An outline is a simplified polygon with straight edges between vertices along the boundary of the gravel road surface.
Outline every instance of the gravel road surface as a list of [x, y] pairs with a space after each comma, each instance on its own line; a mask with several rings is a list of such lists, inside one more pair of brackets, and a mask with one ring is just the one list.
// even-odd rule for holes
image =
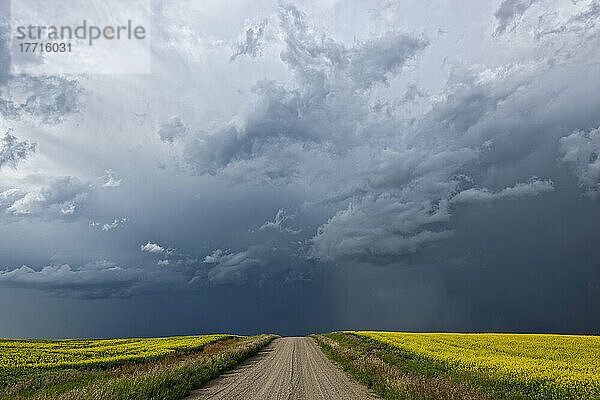
[[251, 358], [237, 368], [224, 374], [193, 393], [187, 400], [208, 399], [236, 400], [307, 399], [313, 400], [322, 399], [372, 399], [376, 398], [360, 385], [352, 381], [330, 361], [326, 357], [317, 346], [313, 339], [304, 337], [289, 337], [278, 339], [263, 349], [258, 355]]

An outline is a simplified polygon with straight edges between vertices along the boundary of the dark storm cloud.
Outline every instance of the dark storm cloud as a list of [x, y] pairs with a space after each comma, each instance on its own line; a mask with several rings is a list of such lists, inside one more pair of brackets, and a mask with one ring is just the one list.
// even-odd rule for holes
[[[36, 268], [25, 265], [18, 268], [8, 269], [0, 269], [0, 285], [5, 287], [34, 289], [65, 297], [90, 298], [103, 298], [107, 297], [122, 298], [145, 294], [161, 293], [184, 290], [194, 283], [193, 280], [202, 268], [197, 259], [191, 259], [183, 260], [179, 259], [169, 262], [169, 255], [163, 255], [164, 259], [160, 258], [143, 260], [139, 260], [137, 265], [124, 265], [106, 260], [97, 260], [78, 265], [67, 264], [56, 262]], [[158, 252], [151, 252], [155, 257]]]
[[[548, 143], [554, 147], [564, 133], [555, 130], [544, 138], [536, 133], [522, 134], [535, 118], [517, 112], [525, 105], [541, 124], [553, 125], [540, 103], [549, 95], [559, 102], [569, 100], [560, 94], [566, 87], [555, 83], [556, 76], [567, 75], [580, 68], [576, 61], [569, 63], [565, 55], [550, 54], [566, 65], [557, 70], [543, 60], [527, 64], [516, 62], [494, 67], [455, 65], [446, 85], [431, 101], [431, 109], [418, 120], [408, 124], [388, 112], [373, 112], [373, 91], [389, 85], [391, 79], [400, 75], [404, 66], [427, 47], [429, 41], [417, 36], [390, 34], [349, 47], [323, 35], [318, 35], [303, 13], [294, 7], [282, 7], [278, 15], [284, 46], [280, 57], [294, 75], [294, 89], [275, 81], [259, 81], [255, 87], [257, 102], [253, 108], [219, 131], [201, 134], [185, 144], [184, 158], [195, 171], [253, 181], [262, 173], [264, 180], [280, 185], [303, 180], [323, 172], [312, 169], [309, 158], [321, 158], [333, 166], [345, 159], [354, 169], [351, 186], [337, 181], [330, 189], [336, 193], [351, 193], [341, 197], [340, 209], [320, 227], [310, 241], [309, 257], [326, 262], [367, 260], [376, 263], [388, 263], [391, 257], [416, 253], [429, 245], [451, 237], [453, 232], [448, 226], [454, 213], [454, 204], [517, 198], [551, 192], [554, 188], [549, 177], [532, 178], [537, 173], [523, 171], [504, 183], [504, 188], [492, 189], [481, 186], [493, 171], [501, 171], [509, 157], [517, 164]], [[531, 5], [503, 4], [499, 16], [507, 23], [522, 14]], [[566, 123], [576, 127], [578, 121], [565, 115]], [[535, 81], [547, 84], [531, 85]]]
[[[444, 35], [423, 35], [441, 29], [439, 25], [424, 27], [422, 15], [435, 16], [427, 2], [406, 3], [408, 16], [403, 16], [403, 2], [388, 2], [385, 18], [372, 21], [362, 2], [354, 2], [342, 27], [330, 13], [308, 15], [299, 8], [255, 5], [251, 15], [237, 15], [232, 6], [162, 3], [154, 46], [153, 75], [80, 79], [15, 77], [2, 87], [2, 122], [24, 125], [14, 130], [32, 135], [17, 140], [39, 145], [16, 170], [3, 167], [0, 182], [1, 235], [0, 285], [69, 297], [112, 298], [133, 297], [141, 310], [151, 292], [164, 301], [160, 324], [169, 325], [171, 314], [213, 315], [210, 327], [278, 326], [292, 331], [319, 320], [318, 329], [370, 328], [457, 329], [533, 327], [557, 328], [541, 304], [531, 305], [527, 284], [542, 294], [534, 299], [561, 310], [596, 309], [598, 254], [591, 243], [597, 235], [598, 202], [591, 201], [598, 191], [599, 29], [595, 2], [560, 3], [562, 12], [553, 14], [542, 1], [506, 1], [491, 4], [474, 2], [467, 8], [475, 17], [443, 8]], [[576, 329], [590, 329], [584, 311], [577, 311]], [[227, 17], [231, 24], [218, 22], [206, 9]], [[27, 244], [11, 239], [17, 231], [29, 237]], [[182, 307], [173, 299], [197, 295]], [[258, 309], [279, 314], [259, 317]], [[297, 314], [303, 323], [281, 316]], [[342, 11], [352, 2], [336, 2]], [[241, 304], [247, 314], [235, 310]]]
[[[454, 211], [450, 206], [456, 193], [462, 192], [455, 201], [474, 195], [470, 199], [514, 198], [526, 194], [548, 193], [554, 189], [549, 179], [535, 180], [495, 192], [477, 186], [492, 179], [509, 185], [507, 178], [529, 180], [539, 169], [532, 169], [528, 177], [526, 167], [516, 174], [511, 169], [520, 164], [545, 163], [557, 154], [544, 154], [548, 148], [556, 149], [564, 130], [558, 129], [554, 122], [557, 115], [549, 115], [545, 106], [550, 95], [554, 103], [552, 109], [559, 113], [562, 126], [577, 126], [596, 123], [595, 119], [581, 120], [577, 112], [573, 116], [568, 109], [582, 97], [578, 93], [588, 90], [570, 76], [576, 71], [590, 75], [594, 69], [565, 59], [561, 68], [550, 68], [544, 62], [528, 64], [508, 64], [496, 69], [455, 67], [446, 86], [437, 97], [430, 111], [406, 131], [411, 132], [372, 159], [374, 165], [350, 205], [321, 227], [313, 239], [313, 253], [317, 258], [333, 261], [337, 258], [346, 260], [361, 257], [373, 261], [380, 255], [384, 263], [390, 262], [386, 256], [414, 253], [428, 244], [447, 238], [451, 233], [444, 225], [450, 222]], [[522, 107], [527, 107], [527, 114], [519, 112]], [[594, 98], [590, 103], [598, 105], [598, 98]], [[592, 43], [583, 53], [596, 46]], [[506, 178], [499, 179], [505, 169]], [[569, 83], [560, 81], [562, 75]]]
[[252, 245], [243, 251], [234, 252], [227, 250], [217, 249], [203, 259], [203, 264], [209, 266], [204, 272], [197, 274], [190, 283], [197, 285], [218, 285], [255, 286], [260, 287], [274, 281], [282, 283], [298, 280], [309, 279], [317, 269], [314, 263], [295, 250], [296, 246], [290, 246], [288, 241], [287, 244], [276, 244], [271, 242], [269, 246], [262, 244]]
[[[252, 160], [262, 163], [261, 156], [276, 157], [273, 162], [284, 162], [280, 171], [273, 172], [275, 176], [285, 176], [294, 172], [294, 159], [277, 157], [277, 153], [295, 143], [322, 148], [326, 151], [340, 151], [356, 144], [356, 124], [367, 115], [361, 103], [367, 99], [366, 92], [377, 84], [387, 84], [390, 78], [397, 74], [405, 64], [426, 47], [428, 42], [424, 39], [403, 34], [390, 34], [382, 38], [357, 44], [350, 48], [327, 37], [322, 37], [315, 33], [306, 20], [306, 16], [295, 7], [282, 7], [279, 14], [281, 33], [284, 37], [286, 48], [281, 55], [282, 60], [296, 76], [297, 84], [292, 90], [275, 81], [262, 81], [257, 83], [254, 90], [258, 97], [258, 102], [254, 109], [241, 124], [232, 123], [216, 132], [196, 137], [187, 145], [185, 158], [198, 173], [217, 173], [228, 167], [235, 168], [236, 163]], [[339, 107], [345, 107], [341, 116]]]
[[254, 275], [265, 265], [265, 257], [268, 253], [269, 249], [263, 246], [254, 246], [244, 251], [236, 253], [220, 250], [216, 250], [204, 259], [204, 263], [215, 265], [207, 272], [207, 278], [209, 282], [219, 284], [230, 284], [232, 283], [241, 284], [246, 282], [250, 273]]
[[123, 268], [111, 262], [102, 260], [90, 263], [80, 267], [73, 267], [67, 264], [43, 266], [40, 270], [35, 270], [27, 266], [22, 266], [16, 269], [0, 271], [0, 284], [7, 287], [20, 288], [31, 288], [50, 292], [62, 296], [86, 298], [120, 297], [129, 296], [136, 291], [136, 287], [144, 283], [139, 281], [149, 274], [143, 270], [132, 268]]
[[590, 197], [596, 198], [600, 192], [600, 128], [587, 132], [577, 131], [560, 139], [560, 150], [562, 154], [562, 161], [569, 165], [574, 173], [577, 177], [580, 184], [586, 191]]
[[[492, 141], [498, 138], [490, 121], [501, 112], [498, 105], [517, 95], [530, 75], [522, 76], [520, 72], [489, 80], [483, 77], [488, 71], [467, 70], [459, 69], [452, 76], [441, 100], [412, 128], [413, 136], [404, 141], [399, 141], [372, 159], [373, 165], [361, 185], [361, 195], [354, 197], [352, 203], [344, 210], [339, 212], [321, 227], [313, 239], [313, 255], [320, 259], [331, 261], [361, 257], [374, 261], [378, 256], [385, 257], [416, 252], [428, 244], [447, 238], [451, 233], [444, 225], [453, 217], [449, 201], [459, 191], [467, 190], [486, 168], [496, 168], [505, 161], [499, 159], [494, 162], [489, 153]], [[502, 141], [497, 142], [495, 152], [503, 151]], [[529, 184], [518, 184], [515, 188], [530, 188]], [[511, 147], [520, 139], [515, 137]], [[481, 193], [490, 191], [478, 189]]]

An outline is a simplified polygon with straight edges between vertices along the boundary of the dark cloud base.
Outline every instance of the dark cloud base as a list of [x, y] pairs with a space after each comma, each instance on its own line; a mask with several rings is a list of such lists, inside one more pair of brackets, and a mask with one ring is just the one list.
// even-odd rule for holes
[[[453, 227], [457, 233], [446, 246], [430, 250], [426, 256], [415, 255], [396, 265], [374, 267], [370, 265], [343, 265], [325, 268], [311, 280], [288, 281], [272, 280], [261, 286], [217, 285], [179, 293], [143, 295], [122, 299], [87, 300], [51, 297], [38, 291], [5, 289], [0, 292], [0, 337], [18, 337], [151, 336], [219, 332], [250, 334], [265, 332], [294, 335], [345, 329], [370, 329], [416, 331], [466, 331], [581, 333], [598, 334], [600, 319], [600, 270], [596, 262], [600, 257], [600, 251], [594, 238], [600, 237], [600, 204], [589, 202], [586, 197], [558, 192], [558, 196], [541, 202], [532, 199], [490, 207], [477, 207], [462, 211]], [[554, 218], [557, 211], [568, 201], [576, 211]]]
[[271, 285], [260, 288], [246, 287], [242, 288], [226, 287], [208, 288], [192, 293], [163, 296], [141, 296], [128, 299], [82, 300], [51, 298], [32, 291], [5, 289], [0, 295], [0, 317], [3, 322], [0, 331], [1, 337], [112, 337], [180, 335], [221, 332], [244, 334], [274, 332], [283, 335], [297, 335], [347, 329], [419, 331], [587, 333], [597, 335], [600, 316], [594, 312], [600, 301], [600, 275], [589, 266], [575, 275], [561, 271], [548, 272], [545, 268], [523, 269], [516, 266], [510, 269], [492, 271], [488, 268], [447, 267], [440, 272], [439, 268], [377, 268], [335, 269], [318, 281]]

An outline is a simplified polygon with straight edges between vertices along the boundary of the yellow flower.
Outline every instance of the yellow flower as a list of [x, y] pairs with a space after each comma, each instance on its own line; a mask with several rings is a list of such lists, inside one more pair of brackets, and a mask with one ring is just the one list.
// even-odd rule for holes
[[545, 399], [600, 399], [600, 336], [507, 334], [399, 333], [377, 332], [351, 332], [360, 336], [367, 337], [451, 369], [458, 371], [485, 375], [494, 380], [516, 386], [525, 391]]
[[174, 337], [142, 339], [80, 339], [52, 340], [0, 340], [0, 369], [76, 366], [110, 363], [116, 363], [124, 361], [158, 358], [177, 351], [190, 351], [199, 349], [206, 345], [230, 336], [231, 335], [205, 335], [201, 336]]

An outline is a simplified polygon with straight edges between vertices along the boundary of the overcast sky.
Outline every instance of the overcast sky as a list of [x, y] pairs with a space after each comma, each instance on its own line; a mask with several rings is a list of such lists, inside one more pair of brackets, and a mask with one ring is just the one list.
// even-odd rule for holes
[[[404, 0], [318, 0], [276, 1], [165, 0], [152, 2], [151, 74], [10, 74], [6, 46], [10, 31], [2, 31], [0, 70], [0, 337], [144, 336], [211, 332], [299, 334], [339, 329], [491, 331], [599, 333], [600, 321], [600, 1], [596, 0]], [[114, 53], [114, 62], [128, 62], [128, 53]], [[9, 18], [6, 0], [1, 17]]]

